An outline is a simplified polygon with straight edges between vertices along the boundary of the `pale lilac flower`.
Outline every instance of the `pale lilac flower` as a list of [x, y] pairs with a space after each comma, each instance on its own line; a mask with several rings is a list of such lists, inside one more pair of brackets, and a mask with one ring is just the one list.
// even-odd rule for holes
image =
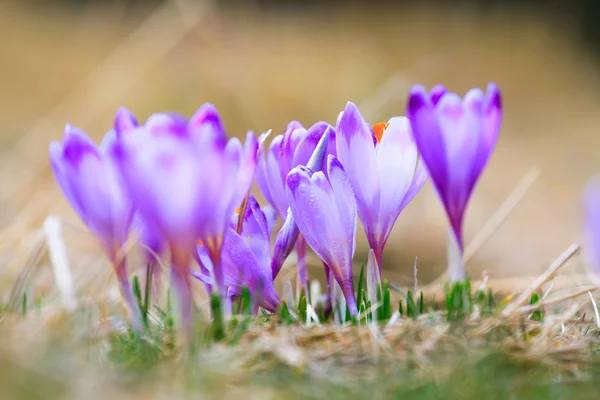
[[408, 119], [404, 117], [394, 117], [386, 124], [379, 124], [371, 129], [364, 120], [356, 106], [349, 101], [339, 120], [337, 128], [337, 154], [355, 193], [358, 207], [358, 214], [362, 222], [370, 246], [373, 250], [380, 270], [383, 251], [394, 224], [400, 213], [424, 185], [428, 175], [424, 164], [420, 161]]
[[461, 281], [466, 278], [462, 263], [463, 243], [462, 229], [466, 207], [475, 185], [483, 170], [495, 146], [501, 126], [502, 108], [500, 91], [495, 84], [490, 83], [485, 94], [479, 89], [471, 89], [462, 100], [457, 94], [447, 92], [443, 86], [437, 86], [428, 94], [424, 87], [417, 85], [412, 88], [408, 102], [407, 114], [410, 119], [416, 144], [429, 172], [434, 185], [448, 215], [452, 232], [451, 239], [455, 241], [459, 260], [450, 264], [450, 281]]
[[139, 330], [141, 326], [141, 316], [128, 280], [125, 258], [121, 250], [127, 238], [134, 211], [133, 206], [112, 156], [108, 150], [115, 142], [115, 132], [109, 130], [99, 148], [84, 132], [68, 124], [65, 129], [62, 143], [52, 142], [49, 150], [51, 165], [57, 182], [63, 193], [77, 214], [99, 241], [114, 267], [124, 297], [131, 314], [134, 329]]
[[[275, 137], [272, 141], [268, 152], [260, 156], [257, 168], [256, 181], [261, 191], [267, 200], [275, 209], [278, 216], [285, 222], [289, 206], [285, 186], [285, 180], [288, 174], [295, 166], [307, 164], [321, 138], [329, 131], [327, 154], [335, 154], [335, 132], [331, 126], [324, 122], [317, 123], [306, 131], [298, 121], [292, 121], [288, 125], [284, 133]], [[298, 261], [298, 283], [302, 288], [307, 288], [307, 277], [305, 257], [306, 251], [306, 243], [296, 230], [294, 224], [287, 222], [282, 229], [285, 235], [285, 240], [279, 240], [276, 245], [273, 261], [274, 277], [278, 274], [283, 263], [295, 244]]]
[[[230, 297], [241, 295], [243, 286], [248, 287], [256, 306], [260, 306], [269, 311], [275, 312], [280, 302], [275, 290], [270, 265], [271, 260], [270, 251], [270, 237], [267, 219], [254, 197], [250, 196], [248, 202], [248, 206], [243, 217], [241, 234], [236, 231], [238, 216], [233, 217], [225, 233], [222, 254], [222, 264], [225, 285]], [[193, 272], [194, 276], [209, 286], [214, 284], [212, 274], [213, 266], [208, 255], [208, 249], [202, 244], [198, 244], [197, 248], [199, 264], [201, 268], [199, 273]]]
[[599, 273], [600, 275], [600, 176], [591, 180], [587, 185], [584, 196], [585, 206], [585, 211], [587, 234], [587, 243], [588, 247], [587, 252], [591, 259], [593, 266], [593, 270], [596, 275], [596, 280]]
[[170, 247], [172, 262], [171, 274], [172, 284], [179, 296], [183, 325], [191, 333], [191, 292], [189, 276], [190, 263], [198, 239], [204, 240], [214, 266], [214, 273], [221, 296], [226, 296], [221, 260], [221, 251], [225, 233], [231, 216], [249, 191], [257, 159], [258, 142], [252, 132], [248, 133], [245, 148], [236, 137], [228, 140], [218, 113], [212, 105], [206, 104], [199, 109], [189, 121], [180, 116], [171, 114], [155, 114], [142, 126], [138, 126], [131, 114], [122, 108], [117, 115], [115, 126], [119, 139], [114, 151], [131, 197], [137, 210], [150, 227], [157, 230]]
[[313, 250], [329, 268], [339, 285], [346, 299], [348, 308], [353, 316], [358, 314], [353, 288], [352, 275], [352, 261], [355, 248], [356, 218], [357, 208], [355, 198], [351, 186], [340, 162], [333, 155], [328, 156], [326, 172], [313, 172], [308, 168], [301, 166], [294, 168], [287, 177], [287, 193], [291, 211], [300, 232]]

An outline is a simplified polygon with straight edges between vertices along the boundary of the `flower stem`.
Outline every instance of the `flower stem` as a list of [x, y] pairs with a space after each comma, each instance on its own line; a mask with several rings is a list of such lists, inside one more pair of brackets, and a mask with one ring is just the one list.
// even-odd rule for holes
[[188, 343], [191, 342], [193, 334], [193, 327], [192, 310], [193, 312], [189, 269], [188, 265], [181, 265], [173, 264], [170, 273], [172, 292], [175, 294], [176, 306], [179, 316], [179, 324], [183, 332], [184, 338]]
[[125, 258], [123, 257], [114, 262], [114, 267], [119, 283], [122, 294], [129, 312], [133, 330], [137, 333], [141, 332], [142, 324], [142, 316], [140, 308], [141, 305], [137, 304], [133, 291], [128, 279], [126, 268]]
[[303, 237], [299, 234], [295, 247], [296, 247], [298, 275], [297, 280], [297, 291], [296, 295], [298, 298], [303, 290], [308, 300], [308, 282], [307, 271], [306, 256], [307, 244]]
[[462, 250], [459, 245], [456, 235], [453, 229], [451, 228], [449, 229], [448, 240], [447, 255], [448, 259], [448, 275], [450, 283], [463, 282], [465, 281], [466, 277], [463, 254]]
[[[346, 304], [350, 313], [353, 317], [358, 315], [358, 310], [353, 289], [352, 279], [341, 282], [340, 286], [343, 294], [346, 300]], [[341, 311], [344, 312], [346, 311]]]

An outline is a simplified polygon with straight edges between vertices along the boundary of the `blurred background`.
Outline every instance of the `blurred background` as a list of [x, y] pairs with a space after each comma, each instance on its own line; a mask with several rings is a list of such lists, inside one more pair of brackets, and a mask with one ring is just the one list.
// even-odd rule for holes
[[[600, 67], [597, 60], [600, 47], [600, 2], [596, 0], [326, 1], [243, 0], [203, 1], [182, 0], [158, 1], [2, 1], [0, 8], [0, 250], [0, 278], [12, 276], [39, 255], [40, 229], [47, 215], [57, 214], [66, 222], [65, 237], [76, 267], [89, 268], [89, 252], [99, 252], [61, 195], [51, 175], [47, 155], [49, 141], [60, 139], [66, 121], [80, 127], [97, 140], [111, 127], [116, 108], [125, 104], [141, 121], [155, 111], [174, 110], [190, 115], [204, 102], [213, 102], [220, 111], [230, 135], [244, 135], [247, 130], [281, 132], [292, 118], [308, 126], [321, 119], [333, 123], [347, 101], [355, 101], [372, 124], [404, 113], [408, 91], [415, 82], [430, 87], [440, 82], [462, 95], [471, 87], [484, 87], [493, 79], [504, 94], [504, 123], [497, 149], [476, 190], [467, 215], [468, 271], [476, 279], [485, 269], [498, 278], [538, 274], [571, 243], [582, 239], [581, 192], [588, 177], [600, 172]], [[447, 222], [429, 183], [398, 219], [384, 258], [384, 276], [399, 283], [412, 282], [414, 259], [418, 257], [419, 279], [429, 282], [445, 270]], [[360, 231], [356, 259], [359, 266], [367, 258], [364, 234]]]

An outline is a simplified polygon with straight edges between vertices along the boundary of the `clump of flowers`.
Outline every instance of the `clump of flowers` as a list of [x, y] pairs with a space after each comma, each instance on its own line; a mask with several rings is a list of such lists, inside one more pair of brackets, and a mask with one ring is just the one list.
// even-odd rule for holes
[[[322, 121], [307, 129], [293, 120], [282, 135], [276, 136], [266, 152], [261, 147], [266, 134], [258, 138], [249, 131], [244, 144], [226, 135], [223, 123], [215, 107], [206, 103], [189, 119], [175, 113], [155, 113], [142, 124], [124, 107], [117, 111], [114, 125], [98, 148], [82, 131], [67, 125], [62, 143], [54, 142], [50, 145], [50, 159], [57, 182], [72, 207], [102, 245], [115, 270], [135, 330], [141, 327], [140, 311], [132, 293], [122, 249], [132, 226], [145, 252], [145, 262], [158, 271], [162, 256], [169, 254], [171, 290], [179, 310], [179, 324], [189, 339], [193, 331], [193, 285], [200, 280], [207, 291], [220, 300], [225, 314], [230, 314], [233, 299], [251, 299], [253, 313], [261, 309], [276, 313], [283, 305], [274, 283], [287, 257], [295, 247], [298, 257], [298, 285], [302, 317], [307, 315], [308, 280], [305, 258], [307, 244], [323, 262], [331, 294], [321, 312], [336, 309], [352, 318], [364, 318], [364, 309], [383, 299], [382, 317], [389, 317], [389, 286], [380, 282], [383, 250], [397, 218], [430, 177], [447, 212], [451, 228], [451, 250], [458, 254], [449, 261], [450, 281], [464, 281], [462, 225], [469, 197], [493, 150], [498, 135], [502, 113], [499, 89], [491, 83], [486, 94], [475, 88], [462, 99], [439, 86], [428, 93], [418, 85], [410, 93], [406, 117], [392, 117], [388, 122], [369, 126], [353, 103], [348, 103], [334, 127]], [[367, 295], [361, 277], [356, 296], [352, 273], [358, 217], [363, 224], [370, 247]], [[249, 192], [255, 179], [269, 205], [261, 205]], [[423, 300], [416, 302], [407, 300], [408, 315], [416, 316], [415, 306], [423, 311]], [[272, 248], [270, 238], [277, 218], [284, 220]]]

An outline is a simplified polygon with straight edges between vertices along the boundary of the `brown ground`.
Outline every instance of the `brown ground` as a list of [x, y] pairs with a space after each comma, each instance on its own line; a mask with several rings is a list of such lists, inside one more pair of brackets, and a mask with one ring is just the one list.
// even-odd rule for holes
[[[126, 105], [142, 119], [156, 110], [177, 110], [190, 114], [206, 100], [217, 104], [232, 135], [249, 129], [279, 133], [292, 117], [308, 125], [322, 119], [332, 122], [348, 100], [358, 102], [367, 118], [374, 122], [404, 113], [406, 95], [413, 82], [431, 86], [439, 82], [460, 93], [494, 79], [504, 92], [505, 120], [498, 147], [471, 203], [466, 230], [466, 243], [472, 240], [525, 174], [536, 166], [542, 172], [503, 224], [469, 261], [469, 269], [475, 277], [485, 268], [497, 277], [538, 274], [567, 246], [581, 237], [580, 195], [584, 182], [600, 169], [598, 161], [600, 114], [600, 99], [596, 65], [578, 49], [563, 30], [535, 16], [503, 13], [485, 17], [463, 11], [420, 9], [394, 10], [351, 10], [330, 15], [256, 15], [249, 10], [227, 13], [203, 11], [180, 0], [155, 9], [125, 14], [122, 9], [88, 10], [84, 14], [45, 9], [35, 11], [8, 4], [0, 12], [0, 119], [4, 125], [0, 140], [0, 276], [11, 276], [24, 265], [35, 244], [39, 227], [50, 213], [77, 222], [51, 178], [47, 158], [48, 141], [60, 138], [66, 121], [79, 126], [98, 139], [110, 126], [117, 106]], [[384, 277], [410, 281], [414, 256], [419, 256], [419, 278], [428, 281], [444, 270], [446, 221], [429, 184], [400, 217], [386, 253]], [[66, 236], [80, 264], [94, 247], [78, 227], [67, 226]], [[367, 260], [363, 241], [355, 259]]]

